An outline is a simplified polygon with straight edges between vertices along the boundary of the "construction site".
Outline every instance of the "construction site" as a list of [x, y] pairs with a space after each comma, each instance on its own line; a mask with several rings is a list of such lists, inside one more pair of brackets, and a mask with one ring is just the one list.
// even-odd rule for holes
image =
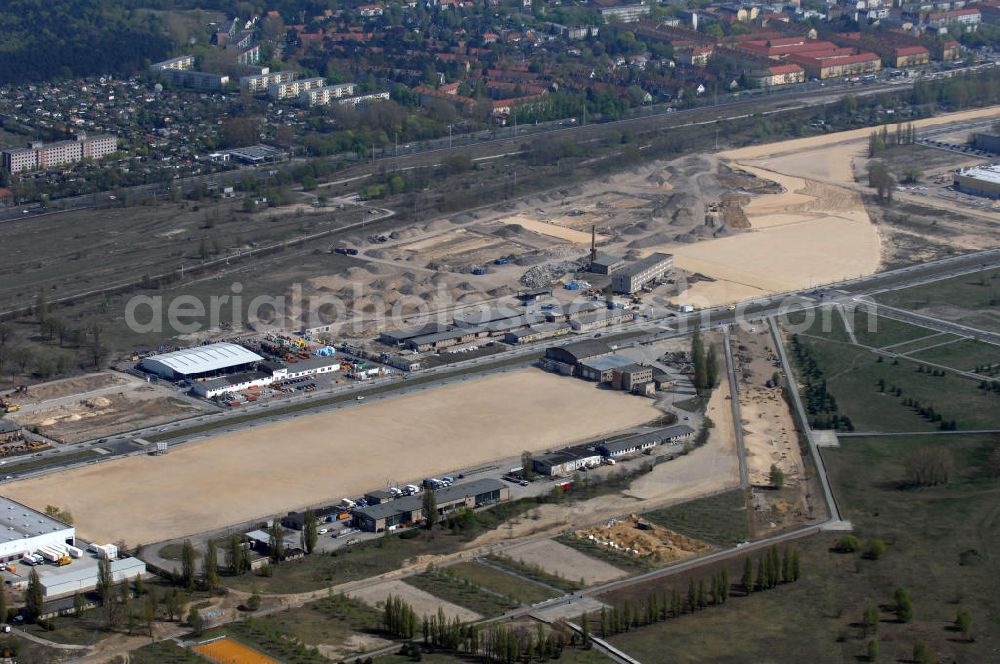
[[1, 396], [10, 404], [8, 418], [51, 441], [62, 444], [70, 444], [96, 439], [131, 430], [171, 422], [209, 412], [210, 408], [165, 386], [151, 383], [135, 376], [112, 372], [103, 372], [31, 386], [25, 391], [14, 391]]
[[660, 565], [674, 562], [710, 551], [712, 546], [646, 521], [634, 514], [626, 518], [609, 520], [605, 524], [575, 531], [575, 536], [623, 555], [642, 559], [654, 564]]

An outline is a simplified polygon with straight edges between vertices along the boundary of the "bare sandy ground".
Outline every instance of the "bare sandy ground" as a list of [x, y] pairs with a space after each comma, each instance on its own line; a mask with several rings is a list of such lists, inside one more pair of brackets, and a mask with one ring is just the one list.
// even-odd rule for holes
[[381, 608], [384, 604], [388, 596], [399, 597], [410, 605], [418, 616], [428, 616], [435, 615], [441, 607], [446, 617], [450, 620], [457, 616], [462, 622], [471, 622], [481, 619], [482, 616], [472, 611], [441, 599], [400, 580], [390, 580], [370, 585], [360, 589], [351, 591], [348, 595], [374, 607]]
[[83, 538], [101, 541], [125, 540], [129, 544], [150, 543], [214, 529], [362, 493], [385, 485], [390, 480], [402, 482], [480, 465], [492, 460], [515, 456], [524, 450], [538, 451], [618, 431], [655, 419], [660, 413], [650, 401], [622, 393], [594, 389], [592, 384], [531, 369], [492, 376], [322, 414], [305, 416], [213, 438], [177, 449], [162, 457], [136, 456], [8, 484], [4, 495], [42, 510], [49, 503], [70, 509], [77, 517], [77, 530]]
[[[772, 293], [799, 289], [877, 272], [881, 262], [881, 239], [858, 194], [846, 187], [854, 185], [854, 160], [862, 157], [872, 127], [732, 150], [719, 154], [730, 166], [779, 183], [785, 189], [782, 193], [755, 197], [744, 209], [751, 223], [752, 232], [685, 245], [662, 247], [675, 254], [675, 266], [714, 278], [716, 282], [701, 282], [672, 300], [676, 304], [691, 304], [702, 308]], [[918, 128], [960, 121], [1000, 116], [1000, 106], [915, 121]]]
[[544, 505], [531, 512], [527, 517], [510, 522], [502, 528], [483, 535], [471, 542], [468, 548], [482, 547], [532, 535], [557, 534], [567, 529], [585, 527], [602, 520], [683, 502], [721, 490], [740, 485], [739, 468], [731, 409], [727, 397], [729, 393], [728, 383], [724, 380], [722, 385], [714, 391], [706, 412], [715, 423], [706, 444], [675, 460], [657, 465], [652, 471], [633, 481], [629, 489], [619, 494], [600, 497], [568, 505]]
[[514, 216], [504, 218], [499, 220], [502, 224], [509, 225], [517, 224], [530, 231], [554, 237], [578, 244], [589, 244], [591, 240], [590, 234], [553, 224], [540, 221], [526, 215], [519, 214]]
[[538, 566], [548, 573], [572, 581], [583, 579], [587, 586], [620, 578], [628, 575], [623, 570], [603, 561], [586, 555], [568, 546], [552, 540], [543, 540], [508, 549], [503, 554], [514, 560], [532, 566]]
[[[838, 143], [853, 141], [866, 141], [874, 128], [859, 129], [762, 145], [750, 146], [724, 152], [721, 156], [728, 159], [738, 161], [755, 159], [768, 156], [789, 153], [803, 153], [816, 148], [823, 148]], [[918, 120], [913, 123], [917, 128], [933, 126], [983, 118], [1000, 117], [1000, 105], [986, 108], [941, 115], [936, 117]]]

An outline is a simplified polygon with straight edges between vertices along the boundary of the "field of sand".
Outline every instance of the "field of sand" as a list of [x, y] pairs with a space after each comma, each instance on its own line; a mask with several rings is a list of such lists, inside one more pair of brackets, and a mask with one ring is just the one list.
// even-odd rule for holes
[[710, 399], [706, 412], [715, 424], [705, 445], [669, 462], [656, 465], [652, 471], [633, 480], [629, 488], [619, 494], [603, 496], [567, 505], [543, 505], [531, 512], [528, 517], [510, 521], [501, 529], [484, 534], [473, 541], [468, 548], [501, 543], [513, 538], [545, 534], [555, 535], [569, 528], [585, 527], [600, 521], [682, 502], [739, 485], [740, 479], [732, 413], [730, 407], [728, 381], [723, 380]]
[[742, 349], [738, 355], [738, 377], [740, 389], [740, 405], [746, 455], [750, 484], [764, 486], [770, 485], [770, 466], [775, 463], [785, 474], [786, 485], [797, 485], [802, 478], [804, 466], [791, 408], [779, 388], [767, 388], [766, 384], [777, 370], [772, 364], [776, 360], [772, 338], [766, 328], [754, 332], [744, 329], [737, 329], [736, 341]]
[[531, 369], [495, 375], [316, 415], [304, 416], [216, 437], [179, 448], [162, 457], [140, 456], [113, 460], [69, 471], [8, 484], [4, 495], [39, 509], [54, 503], [77, 514], [77, 530], [83, 538], [101, 541], [125, 540], [128, 544], [149, 543], [209, 530], [361, 494], [394, 480], [400, 483], [480, 465], [491, 460], [516, 456], [523, 450], [537, 451], [615, 432], [655, 419], [661, 412], [649, 401], [623, 393], [595, 389], [592, 384]]
[[[853, 160], [863, 158], [871, 128], [867, 128], [732, 150], [719, 155], [730, 167], [782, 185], [783, 193], [757, 196], [744, 209], [753, 227], [751, 232], [689, 244], [660, 247], [675, 254], [675, 266], [711, 277], [715, 282], [699, 282], [671, 302], [705, 307], [784, 291], [801, 289], [878, 271], [881, 261], [881, 239], [858, 194], [847, 187], [855, 184]], [[996, 107], [947, 115], [914, 122], [917, 128], [1000, 115]]]
[[571, 581], [583, 579], [588, 586], [624, 577], [627, 573], [606, 562], [586, 555], [568, 546], [552, 540], [544, 540], [507, 549], [503, 555], [529, 566], [538, 566], [549, 574]]
[[471, 622], [479, 620], [483, 617], [470, 610], [438, 598], [401, 580], [390, 580], [372, 584], [357, 590], [350, 591], [348, 595], [373, 607], [380, 608], [384, 606], [386, 599], [390, 596], [399, 597], [413, 608], [418, 617], [435, 615], [440, 607], [449, 621], [456, 617], [465, 622]]
[[528, 230], [542, 235], [546, 235], [578, 244], [590, 244], [591, 234], [550, 223], [546, 223], [524, 214], [519, 214], [498, 220], [505, 225], [517, 224]]

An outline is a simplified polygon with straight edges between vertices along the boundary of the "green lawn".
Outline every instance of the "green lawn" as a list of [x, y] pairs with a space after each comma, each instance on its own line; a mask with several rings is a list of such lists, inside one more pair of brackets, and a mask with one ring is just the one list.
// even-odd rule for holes
[[496, 617], [518, 606], [520, 602], [504, 593], [495, 593], [480, 587], [477, 583], [450, 573], [450, 569], [433, 570], [409, 577], [403, 580], [409, 584], [445, 601], [464, 607], [485, 617]]
[[1000, 331], [1000, 320], [995, 313], [1000, 302], [1000, 270], [988, 270], [910, 288], [882, 293], [876, 296], [877, 301], [888, 305], [934, 315], [985, 330]]
[[966, 371], [971, 371], [981, 366], [994, 366], [1000, 364], [1000, 346], [971, 339], [963, 339], [963, 340], [914, 353], [909, 357]]
[[642, 514], [648, 520], [687, 536], [722, 547], [729, 547], [748, 540], [750, 536], [746, 507], [746, 498], [743, 490], [738, 489]]
[[866, 310], [859, 310], [855, 312], [853, 321], [855, 337], [859, 344], [878, 348], [922, 338], [934, 334], [933, 330], [882, 316], [869, 316]]
[[193, 652], [178, 645], [173, 641], [162, 641], [151, 644], [130, 652], [128, 661], [132, 664], [205, 664], [206, 660]]
[[919, 351], [928, 347], [959, 340], [963, 337], [947, 333], [938, 333], [918, 338], [908, 342], [893, 346], [889, 351], [896, 354], [907, 354]]
[[459, 578], [465, 579], [477, 584], [486, 589], [509, 596], [526, 605], [531, 605], [558, 596], [556, 592], [537, 583], [525, 580], [514, 575], [477, 562], [462, 562], [448, 567], [447, 570]]
[[[1000, 427], [997, 396], [978, 390], [978, 382], [948, 373], [942, 377], [916, 371], [918, 364], [907, 360], [880, 359], [873, 353], [860, 347], [800, 335], [799, 340], [822, 370], [828, 392], [836, 399], [840, 414], [848, 416], [857, 431], [930, 431], [938, 428], [938, 424], [930, 422], [904, 403], [905, 398], [912, 398], [924, 405], [932, 406], [945, 420], [954, 419], [959, 429], [984, 429]], [[903, 392], [899, 397], [889, 394], [893, 387], [899, 387]], [[877, 384], [880, 379], [885, 381], [886, 391], [881, 393]]]
[[781, 326], [790, 332], [796, 332], [800, 334], [807, 334], [833, 340], [846, 342], [850, 340], [841, 314], [836, 308], [828, 306], [817, 306], [803, 310], [793, 310], [782, 316], [778, 320]]
[[[344, 644], [355, 633], [378, 634], [382, 621], [381, 612], [362, 603], [341, 595], [322, 599], [303, 606], [259, 617], [253, 617], [250, 621], [227, 626], [226, 630], [248, 644], [282, 659], [288, 658], [286, 641], [296, 641], [307, 647], [320, 645], [337, 646]], [[308, 660], [309, 655], [293, 654], [292, 658], [298, 657]]]
[[583, 587], [579, 580], [567, 579], [547, 573], [539, 567], [524, 564], [510, 557], [497, 555], [486, 556], [491, 563], [530, 579], [561, 589], [566, 592], [572, 592]]
[[[938, 437], [842, 439], [840, 448], [824, 450], [824, 457], [843, 516], [854, 524], [854, 534], [866, 543], [877, 537], [887, 543], [887, 552], [877, 560], [833, 551], [840, 534], [823, 534], [799, 541], [803, 576], [798, 582], [744, 597], [739, 585], [743, 558], [726, 563], [735, 582], [731, 598], [726, 604], [612, 637], [610, 641], [641, 661], [782, 663], [789, 662], [859, 662], [872, 633], [865, 637], [859, 621], [866, 606], [879, 607], [878, 635], [882, 662], [909, 662], [915, 641], [926, 640], [941, 662], [993, 662], [1000, 647], [1000, 603], [996, 596], [996, 558], [1000, 550], [1000, 479], [985, 476], [986, 457], [1000, 443], [987, 436], [942, 436]], [[919, 448], [947, 448], [955, 462], [949, 485], [920, 489], [900, 489], [907, 459]], [[654, 592], [677, 587], [684, 594], [690, 577], [679, 575], [611, 592], [600, 599], [617, 606], [628, 596], [635, 602]], [[910, 589], [915, 617], [908, 623], [898, 622], [892, 612], [894, 590], [902, 585]], [[959, 607], [967, 608], [973, 616], [972, 643], [950, 628]], [[711, 577], [719, 565], [690, 573], [698, 578]]]
[[[552, 661], [564, 662], [568, 664], [607, 664], [612, 661], [606, 656], [595, 649], [585, 650], [573, 647], [568, 647], [563, 651], [561, 659]], [[484, 660], [479, 657], [474, 657], [445, 653], [423, 653], [420, 661], [426, 664], [481, 664]], [[374, 660], [376, 664], [410, 664], [413, 659], [399, 655], [388, 655]]]

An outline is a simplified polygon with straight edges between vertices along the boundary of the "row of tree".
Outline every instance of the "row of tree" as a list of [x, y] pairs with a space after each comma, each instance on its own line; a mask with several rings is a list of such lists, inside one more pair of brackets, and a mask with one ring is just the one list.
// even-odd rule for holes
[[[724, 568], [707, 579], [690, 579], [686, 595], [676, 588], [658, 593], [650, 592], [644, 603], [637, 606], [627, 598], [621, 606], [602, 607], [600, 614], [600, 635], [605, 638], [650, 624], [678, 618], [686, 613], [692, 614], [711, 606], [721, 605], [728, 601], [733, 586], [728, 569]], [[740, 582], [745, 596], [798, 580], [801, 575], [801, 565], [798, 549], [786, 546], [781, 554], [776, 547], [771, 547], [757, 562], [757, 571], [754, 575], [754, 560], [749, 555], [744, 562], [744, 572]], [[585, 614], [582, 619], [581, 630], [586, 644], [590, 636], [589, 616]]]
[[699, 394], [705, 394], [718, 385], [719, 373], [719, 361], [715, 345], [706, 348], [700, 334], [696, 329], [692, 337], [692, 345], [691, 356], [694, 367], [694, 385]]

